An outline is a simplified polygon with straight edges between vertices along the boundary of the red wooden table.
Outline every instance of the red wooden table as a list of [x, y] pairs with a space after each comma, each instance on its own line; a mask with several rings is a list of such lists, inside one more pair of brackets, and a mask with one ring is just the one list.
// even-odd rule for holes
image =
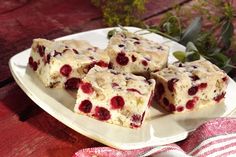
[[[34, 102], [30, 100], [22, 90], [16, 84], [9, 71], [8, 62], [11, 56], [29, 47], [32, 43], [32, 39], [40, 37], [44, 38], [51, 39], [66, 35], [88, 30], [104, 27], [100, 11], [89, 3], [91, 1], [77, 0], [40, 0], [36, 1], [24, 0], [0, 0], [0, 57], [1, 61], [0, 70], [0, 156], [10, 157], [14, 156], [25, 157], [30, 156], [39, 157], [46, 156], [71, 156], [79, 149], [103, 145], [74, 131], [55, 119], [37, 106]], [[171, 9], [173, 5], [173, 0], [149, 0], [147, 7], [147, 11], [143, 17], [143, 20], [154, 22], [158, 20], [160, 15]], [[175, 0], [175, 2], [184, 5], [188, 4], [190, 0]]]

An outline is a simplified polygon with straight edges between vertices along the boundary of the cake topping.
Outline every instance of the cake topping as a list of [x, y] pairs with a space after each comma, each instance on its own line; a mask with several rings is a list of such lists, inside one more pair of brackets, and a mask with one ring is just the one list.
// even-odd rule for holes
[[117, 63], [123, 66], [127, 65], [129, 61], [129, 59], [125, 54], [124, 52], [121, 52], [117, 54], [116, 61]]
[[79, 85], [81, 81], [79, 78], [71, 77], [73, 78], [68, 79], [65, 83], [65, 89], [71, 89], [72, 90], [80, 88], [79, 87]]
[[70, 74], [72, 70], [72, 67], [68, 64], [63, 65], [60, 69], [60, 73], [64, 76], [68, 77]]
[[91, 84], [87, 82], [83, 83], [82, 82], [81, 87], [82, 91], [87, 94], [92, 94], [94, 90]]
[[89, 113], [91, 111], [92, 107], [92, 103], [88, 100], [83, 100], [79, 106], [79, 110], [85, 113]]
[[111, 118], [110, 111], [103, 107], [100, 107], [96, 106], [95, 110], [95, 114], [93, 116], [99, 120], [104, 121], [109, 120]]
[[120, 96], [114, 96], [111, 100], [110, 102], [112, 109], [119, 109], [123, 108], [123, 107], [125, 103], [124, 99]]
[[192, 87], [188, 89], [188, 93], [190, 96], [195, 95], [198, 91], [198, 86], [192, 86]]

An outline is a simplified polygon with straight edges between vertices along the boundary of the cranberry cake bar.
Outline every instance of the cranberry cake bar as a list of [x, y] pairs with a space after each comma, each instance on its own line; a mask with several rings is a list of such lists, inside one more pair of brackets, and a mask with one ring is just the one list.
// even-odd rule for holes
[[147, 74], [150, 72], [158, 71], [165, 67], [166, 67], [167, 62], [168, 58], [168, 52], [169, 48], [167, 46], [161, 45], [157, 42], [151, 41], [137, 34], [126, 31], [122, 31], [114, 34], [111, 38], [106, 49], [110, 58], [112, 67], [116, 70], [119, 71], [128, 72], [136, 74]]
[[152, 77], [156, 80], [157, 85], [156, 86], [156, 91], [155, 100], [162, 106], [166, 109], [171, 112], [181, 112], [189, 110], [194, 110], [202, 107], [207, 105], [219, 103], [224, 100], [225, 92], [228, 82], [228, 78], [226, 74], [215, 65], [206, 60], [200, 60], [191, 62], [183, 63], [176, 63], [158, 72], [152, 73]]
[[94, 65], [98, 65], [102, 67], [107, 67], [109, 63], [109, 58], [107, 54], [103, 51], [91, 45], [88, 42], [81, 40], [53, 41], [51, 41], [44, 39], [34, 39], [32, 46], [31, 54], [29, 58], [29, 66], [34, 70], [45, 85], [45, 86], [53, 88], [54, 87], [64, 87], [67, 89], [77, 89], [80, 81], [85, 75]]
[[136, 76], [132, 74], [118, 72], [111, 69], [107, 69], [96, 66], [91, 69], [81, 82], [78, 90], [76, 104], [74, 108], [75, 112], [81, 114], [94, 118], [98, 120], [126, 127], [135, 128], [141, 126], [145, 116], [146, 111], [150, 107], [151, 101], [155, 86], [155, 80], [152, 79], [148, 80], [141, 76]]

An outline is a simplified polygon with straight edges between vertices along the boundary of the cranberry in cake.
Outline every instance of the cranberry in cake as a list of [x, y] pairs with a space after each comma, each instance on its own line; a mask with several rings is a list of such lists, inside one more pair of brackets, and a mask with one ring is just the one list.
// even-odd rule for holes
[[109, 69], [102, 68], [98, 66], [94, 66], [82, 80], [80, 84], [80, 88], [78, 90], [76, 104], [74, 108], [75, 112], [94, 118], [98, 120], [122, 126], [126, 127], [135, 128], [141, 126], [146, 114], [147, 110], [150, 106], [151, 101], [155, 86], [155, 82], [153, 79], [147, 80], [144, 77], [126, 73], [122, 73]]
[[67, 89], [78, 89], [81, 80], [91, 68], [95, 65], [102, 67], [108, 67], [109, 61], [109, 57], [105, 52], [98, 48], [91, 45], [87, 42], [82, 40], [77, 40], [55, 41], [51, 41], [44, 39], [34, 39], [33, 41], [32, 48], [28, 63], [29, 67], [33, 69], [42, 81], [47, 87], [64, 87]]
[[121, 31], [112, 36], [106, 49], [111, 60], [112, 66], [115, 70], [120, 71], [133, 73], [138, 74], [143, 74], [160, 70], [166, 66], [168, 58], [168, 47], [147, 39], [137, 34], [126, 31]]
[[156, 89], [155, 100], [162, 106], [167, 110], [171, 112], [183, 112], [189, 110], [195, 110], [204, 106], [212, 104], [216, 104], [222, 102], [226, 93], [226, 90], [228, 82], [228, 78], [226, 74], [220, 69], [217, 66], [206, 60], [200, 60], [196, 61], [183, 63], [177, 63], [170, 65], [166, 68], [158, 72], [152, 73], [152, 77], [156, 80], [157, 86], [156, 84]]

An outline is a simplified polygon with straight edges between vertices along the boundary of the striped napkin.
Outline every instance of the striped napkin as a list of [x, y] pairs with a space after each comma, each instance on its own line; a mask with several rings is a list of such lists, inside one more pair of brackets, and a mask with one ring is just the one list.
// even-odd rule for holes
[[83, 149], [75, 153], [73, 157], [96, 157], [94, 156], [103, 157], [144, 157], [148, 156], [159, 157], [192, 157], [190, 156], [199, 157], [230, 157], [228, 156], [236, 157], [236, 118], [219, 118], [217, 119], [211, 120], [205, 123], [200, 126], [194, 131], [189, 134], [188, 138], [180, 142], [174, 144], [170, 144], [161, 146], [149, 147], [140, 149], [132, 150], [119, 150], [108, 147], [99, 147]]

